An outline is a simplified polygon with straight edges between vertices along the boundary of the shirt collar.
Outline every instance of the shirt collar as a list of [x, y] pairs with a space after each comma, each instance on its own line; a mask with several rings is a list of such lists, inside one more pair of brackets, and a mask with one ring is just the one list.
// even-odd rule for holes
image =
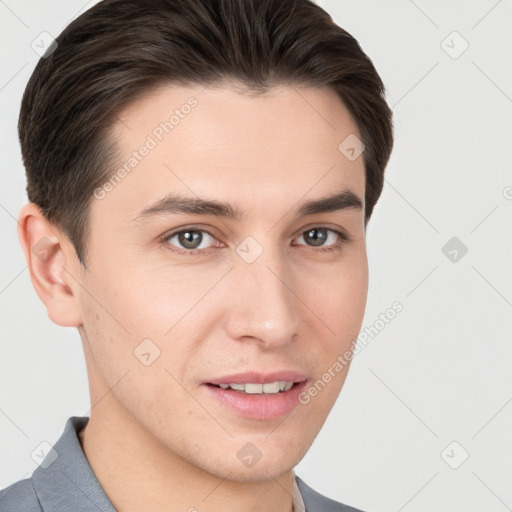
[[293, 507], [292, 512], [306, 512], [304, 502], [300, 491], [298, 487], [296, 477], [294, 472], [293, 475], [293, 489], [292, 493]]
[[89, 417], [72, 417], [67, 420], [63, 434], [49, 451], [46, 457], [32, 475], [32, 479], [35, 491], [44, 512], [67, 512], [71, 510], [75, 512], [116, 512], [115, 508], [99, 483], [90, 466], [83, 451], [77, 434], [88, 422]]
[[[44, 512], [67, 512], [71, 509], [75, 512], [117, 512], [94, 474], [81, 446], [78, 433], [87, 423], [90, 418], [73, 416], [67, 420], [63, 434], [47, 454], [44, 460], [32, 475], [33, 484], [42, 508]], [[297, 484], [295, 473], [293, 473], [293, 488], [292, 492], [293, 506], [293, 512], [305, 512], [304, 502]]]

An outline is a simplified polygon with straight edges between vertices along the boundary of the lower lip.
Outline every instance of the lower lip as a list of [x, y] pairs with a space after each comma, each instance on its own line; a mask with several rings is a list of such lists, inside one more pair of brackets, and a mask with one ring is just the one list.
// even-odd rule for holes
[[248, 394], [244, 392], [228, 389], [224, 389], [211, 385], [203, 385], [214, 398], [229, 409], [246, 418], [264, 420], [277, 418], [291, 412], [299, 403], [298, 396], [306, 385], [307, 381], [303, 381], [294, 385], [290, 390], [273, 394]]

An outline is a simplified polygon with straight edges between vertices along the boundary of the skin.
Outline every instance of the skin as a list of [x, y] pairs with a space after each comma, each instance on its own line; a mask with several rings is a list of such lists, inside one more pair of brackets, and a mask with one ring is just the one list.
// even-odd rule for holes
[[[307, 452], [339, 395], [349, 366], [344, 367], [307, 405], [298, 405], [288, 416], [269, 420], [245, 419], [212, 399], [202, 385], [205, 379], [250, 370], [266, 371], [288, 369], [302, 371], [313, 384], [345, 351], [351, 349], [362, 325], [369, 281], [363, 210], [352, 208], [297, 218], [294, 212], [303, 202], [349, 188], [364, 202], [365, 175], [362, 157], [350, 162], [337, 147], [350, 134], [358, 134], [357, 126], [338, 96], [331, 89], [276, 87], [254, 98], [226, 85], [213, 87], [162, 87], [127, 107], [111, 130], [120, 150], [119, 166], [145, 141], [148, 134], [192, 95], [199, 103], [104, 199], [93, 199], [90, 211], [91, 235], [88, 241], [88, 270], [82, 268], [68, 239], [58, 228], [47, 222], [35, 204], [27, 203], [19, 214], [19, 235], [35, 289], [55, 324], [77, 327], [81, 335], [89, 379], [91, 402], [90, 421], [79, 436], [87, 459], [114, 506], [121, 512], [187, 510], [194, 506], [198, 511], [292, 510], [292, 470]], [[229, 202], [244, 212], [244, 220], [222, 219], [207, 215], [165, 214], [139, 222], [132, 221], [138, 213], [170, 192]], [[172, 252], [184, 248], [176, 237], [162, 241], [161, 237], [184, 226], [210, 230], [214, 238], [204, 234], [203, 255], [191, 257]], [[316, 226], [342, 230], [352, 238], [346, 243], [332, 232], [324, 245], [341, 248], [323, 253], [301, 235]], [[134, 355], [134, 349], [147, 337], [160, 349], [160, 356], [147, 367]], [[249, 265], [235, 249], [249, 235], [261, 245], [263, 253]], [[235, 455], [249, 441], [262, 452], [262, 458], [249, 469]], [[50, 256], [42, 262], [30, 250], [43, 236], [52, 242]]]

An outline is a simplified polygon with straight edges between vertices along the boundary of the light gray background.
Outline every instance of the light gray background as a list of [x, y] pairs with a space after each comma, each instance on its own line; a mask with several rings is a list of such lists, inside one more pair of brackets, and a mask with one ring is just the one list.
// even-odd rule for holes
[[[335, 21], [357, 38], [383, 78], [395, 116], [396, 144], [389, 166], [384, 191], [369, 225], [367, 238], [370, 264], [370, 291], [363, 329], [372, 325], [397, 300], [405, 308], [361, 350], [353, 364], [341, 396], [311, 450], [295, 472], [318, 491], [368, 511], [503, 511], [512, 508], [512, 374], [511, 370], [512, 248], [512, 148], [512, 1], [328, 0], [319, 3], [333, 15]], [[17, 238], [15, 217], [26, 200], [24, 173], [15, 129], [22, 92], [38, 58], [30, 43], [44, 30], [56, 37], [68, 22], [96, 2], [1, 0], [0, 4], [1, 52], [0, 100], [1, 104], [0, 277], [1, 350], [0, 355], [0, 488], [29, 475], [37, 467], [30, 454], [43, 441], [56, 442], [69, 415], [89, 415], [89, 394], [78, 331], [53, 325], [32, 287]], [[468, 247], [468, 252], [454, 263], [441, 250], [455, 236]], [[464, 53], [453, 58], [464, 46], [461, 37], [470, 45]], [[469, 458], [455, 470], [463, 458], [467, 452]]]

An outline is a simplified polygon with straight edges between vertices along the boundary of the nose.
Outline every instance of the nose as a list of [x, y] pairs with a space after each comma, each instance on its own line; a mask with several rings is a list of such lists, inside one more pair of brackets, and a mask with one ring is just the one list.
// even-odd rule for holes
[[227, 332], [232, 339], [241, 340], [245, 338], [250, 338], [258, 340], [262, 347], [268, 349], [275, 349], [294, 341], [298, 333], [298, 314], [297, 307], [300, 301], [294, 289], [290, 278], [291, 274], [276, 251], [271, 254], [269, 250], [265, 250], [261, 256], [254, 262], [248, 263], [242, 259], [235, 261], [235, 267], [230, 274], [232, 292], [228, 311]]

